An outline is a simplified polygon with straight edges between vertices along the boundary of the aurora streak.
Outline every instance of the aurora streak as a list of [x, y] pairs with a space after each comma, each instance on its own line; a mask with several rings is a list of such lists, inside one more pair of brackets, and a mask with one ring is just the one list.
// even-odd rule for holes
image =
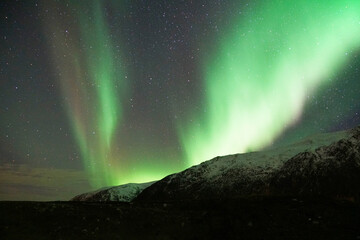
[[[117, 127], [122, 120], [122, 109], [121, 98], [126, 92], [126, 84], [121, 62], [115, 60], [113, 54], [114, 50], [108, 36], [109, 36], [105, 20], [98, 1], [93, 1], [91, 11], [86, 13], [82, 13], [77, 16], [79, 24], [80, 36], [72, 35], [69, 32], [64, 26], [59, 26], [59, 22], [52, 22], [52, 28], [57, 30], [59, 36], [58, 39], [53, 39], [55, 50], [54, 56], [57, 56], [57, 63], [63, 73], [68, 73], [60, 75], [60, 81], [67, 111], [70, 120], [77, 144], [80, 149], [84, 166], [89, 174], [89, 179], [92, 186], [97, 187], [112, 185], [118, 183], [120, 168], [118, 158], [118, 153], [113, 141], [113, 137], [117, 132]], [[82, 53], [78, 45], [86, 48], [86, 54]], [[80, 37], [80, 42], [76, 44], [71, 38], [75, 38]], [[59, 56], [64, 56], [63, 59]]]
[[[258, 150], [268, 146], [290, 126], [300, 120], [308, 96], [327, 84], [346, 62], [349, 54], [360, 47], [360, 4], [356, 1], [323, 1], [294, 3], [290, 1], [274, 1], [241, 7], [245, 12], [239, 17], [231, 20], [226, 29], [220, 34], [213, 49], [207, 56], [204, 52], [200, 66], [203, 80], [203, 98], [201, 112], [194, 107], [187, 118], [182, 117], [177, 120], [173, 138], [178, 137], [180, 142], [179, 153], [174, 152], [176, 141], [171, 139], [171, 135], [164, 135], [165, 142], [169, 137], [172, 146], [164, 145], [159, 135], [165, 134], [154, 130], [166, 131], [153, 124], [161, 124], [161, 118], [153, 111], [151, 116], [145, 116], [152, 102], [146, 102], [140, 109], [133, 109], [133, 98], [137, 98], [139, 102], [147, 96], [149, 100], [157, 99], [149, 94], [151, 88], [133, 78], [127, 69], [129, 56], [123, 53], [126, 48], [122, 42], [121, 33], [113, 30], [121, 27], [120, 23], [108, 24], [111, 19], [105, 9], [110, 6], [122, 10], [127, 9], [118, 2], [105, 3], [94, 0], [88, 5], [71, 1], [56, 4], [61, 6], [69, 4], [75, 13], [64, 19], [48, 17], [45, 22], [49, 32], [54, 32], [49, 38], [52, 45], [53, 57], [61, 88], [61, 94], [73, 135], [78, 148], [91, 185], [95, 188], [131, 182], [145, 182], [159, 179], [169, 174], [217, 156]], [[141, 77], [152, 80], [151, 69], [146, 69]], [[145, 88], [145, 92], [134, 94], [135, 84]], [[148, 124], [152, 118], [157, 120]], [[163, 109], [164, 115], [169, 114]], [[147, 57], [145, 61], [153, 60]], [[132, 126], [135, 117], [134, 128]]]
[[205, 95], [201, 112], [193, 110], [187, 120], [192, 119], [191, 124], [186, 124], [185, 118], [178, 122], [178, 132], [189, 166], [212, 158], [216, 156], [258, 150], [271, 144], [282, 132], [301, 118], [303, 108], [308, 96], [321, 87], [329, 83], [329, 79], [337, 73], [347, 61], [348, 55], [360, 48], [360, 0], [348, 0], [314, 1], [310, 0], [296, 1], [281, 1], [275, 0], [262, 3], [249, 6], [239, 18], [234, 20], [225, 33], [219, 41], [215, 51], [211, 53], [209, 57], [204, 57], [202, 65], [204, 79], [203, 84]]
[[27, 194], [27, 199], [66, 200], [78, 193], [96, 190], [101, 187], [155, 181], [217, 156], [271, 149], [298, 142], [311, 135], [353, 128], [360, 125], [360, 0], [271, 0], [155, 1], [133, 0], [41, 0], [37, 1], [1, 1], [0, 41], [2, 61], [0, 61], [0, 175], [4, 177], [1, 189], [16, 200]]

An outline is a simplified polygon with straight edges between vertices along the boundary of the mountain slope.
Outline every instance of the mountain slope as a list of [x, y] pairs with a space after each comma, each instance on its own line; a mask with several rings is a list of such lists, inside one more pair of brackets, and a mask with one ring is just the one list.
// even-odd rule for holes
[[[360, 127], [353, 130], [318, 135], [307, 138], [303, 141], [288, 146], [265, 151], [242, 154], [238, 154], [215, 158], [181, 172], [166, 177], [147, 188], [135, 198], [135, 201], [173, 201], [207, 199], [221, 199], [259, 195], [299, 195], [306, 194], [317, 195], [325, 194], [333, 196], [353, 196], [359, 193], [360, 173], [359, 163]], [[329, 177], [337, 180], [337, 187], [331, 188], [331, 180], [327, 181]], [[346, 187], [352, 180], [355, 187]]]
[[105, 188], [100, 189], [96, 191], [86, 193], [76, 196], [69, 201], [90, 201], [95, 202], [114, 201], [118, 201], [129, 202], [135, 198], [139, 193], [149, 186], [155, 182], [149, 182], [147, 183], [141, 183], [139, 184], [131, 183], [123, 185]]
[[270, 189], [274, 194], [321, 195], [338, 197], [358, 200], [360, 196], [360, 128], [353, 130], [351, 137], [340, 140], [328, 146], [318, 148], [314, 151], [306, 151], [298, 154], [286, 162], [273, 176], [270, 183]]

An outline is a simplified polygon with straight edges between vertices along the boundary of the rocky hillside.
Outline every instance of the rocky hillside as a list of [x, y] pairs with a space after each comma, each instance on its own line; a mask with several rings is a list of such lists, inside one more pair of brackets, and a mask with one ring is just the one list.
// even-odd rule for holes
[[217, 157], [179, 173], [168, 176], [147, 188], [136, 197], [134, 201], [174, 201], [208, 199], [224, 199], [250, 196], [263, 195], [327, 195], [335, 197], [344, 197], [354, 199], [358, 198], [360, 190], [360, 159], [359, 154], [360, 140], [360, 127], [352, 130], [309, 137], [301, 142], [284, 147], [258, 152]]
[[352, 200], [359, 200], [360, 194], [360, 127], [353, 130], [350, 137], [340, 140], [328, 146], [318, 148], [314, 151], [306, 151], [298, 154], [287, 161], [284, 164], [272, 177], [270, 183], [270, 190], [273, 194], [290, 195], [321, 195], [345, 198]]
[[106, 188], [101, 189], [96, 191], [86, 193], [76, 196], [69, 201], [86, 201], [97, 202], [116, 201], [129, 202], [135, 198], [139, 193], [149, 186], [155, 182], [149, 182], [147, 183], [143, 183], [139, 184], [131, 183], [123, 185]]

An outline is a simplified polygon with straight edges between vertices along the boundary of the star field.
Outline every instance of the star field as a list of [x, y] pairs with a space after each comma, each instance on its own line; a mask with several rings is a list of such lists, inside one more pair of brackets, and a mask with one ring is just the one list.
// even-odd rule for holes
[[2, 1], [0, 20], [0, 167], [0, 199], [15, 199], [20, 189], [32, 188], [41, 189], [36, 199], [61, 199], [71, 176], [76, 180], [69, 195], [88, 189], [131, 182], [141, 182], [155, 180], [220, 155], [259, 150], [295, 141], [315, 133], [347, 129], [360, 124], [360, 58], [360, 4], [357, 0], [305, 1], [296, 4], [289, 0], [273, 1], [230, 1], [225, 0], [207, 1], [114, 1]]

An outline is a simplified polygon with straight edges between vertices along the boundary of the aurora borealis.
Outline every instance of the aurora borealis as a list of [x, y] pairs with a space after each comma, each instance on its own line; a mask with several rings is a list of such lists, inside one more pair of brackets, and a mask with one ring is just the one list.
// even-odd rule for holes
[[[2, 189], [10, 189], [5, 183], [15, 182], [25, 189], [38, 176], [44, 177], [44, 181], [36, 181], [38, 187], [57, 186], [62, 171], [66, 177], [73, 176], [80, 192], [105, 186], [155, 180], [217, 156], [257, 150], [294, 141], [315, 133], [349, 128], [360, 124], [360, 86], [359, 82], [360, 24], [360, 2], [356, 0], [304, 1], [277, 0], [273, 1], [131, 1], [125, 0], [52, 1], [1, 2], [1, 53], [0, 74], [1, 80], [0, 171], [11, 171], [0, 187], [0, 198]], [[18, 174], [29, 175], [29, 180], [13, 181]], [[52, 194], [43, 199], [52, 199], [60, 193], [49, 190]]]
[[290, 125], [296, 122], [300, 118], [307, 95], [311, 94], [329, 79], [348, 60], [346, 54], [360, 48], [360, 1], [344, 1], [333, 1], [272, 1], [255, 5], [254, 9], [235, 20], [229, 27], [228, 31], [219, 41], [219, 47], [203, 64], [204, 87], [206, 94], [202, 113], [193, 113], [199, 120], [189, 127], [181, 127], [182, 142], [187, 154], [190, 164], [196, 164], [215, 156], [261, 149], [271, 143]]
[[[79, 36], [71, 36], [68, 30], [65, 30], [65, 34], [60, 30], [64, 30], [61, 26], [53, 29], [56, 34], [52, 39], [55, 59], [59, 56], [67, 56], [56, 61], [56, 65], [63, 74], [59, 78], [69, 119], [71, 123], [73, 134], [80, 150], [84, 166], [89, 173], [90, 181], [93, 186], [100, 187], [106, 185], [113, 184], [118, 180], [115, 176], [117, 175], [116, 168], [118, 163], [114, 159], [114, 152], [113, 135], [115, 134], [118, 124], [121, 123], [122, 117], [121, 95], [125, 92], [126, 84], [126, 79], [121, 67], [121, 55], [116, 66], [114, 66], [113, 45], [109, 40], [107, 27], [101, 10], [101, 6], [99, 2], [95, 2], [86, 14], [77, 9], [78, 14], [74, 17], [79, 21]], [[71, 38], [75, 39], [78, 37], [82, 40], [77, 44], [82, 44], [87, 50], [85, 54], [81, 54], [78, 50], [79, 48]], [[48, 17], [47, 20], [50, 29], [54, 26], [61, 25], [60, 21]]]

